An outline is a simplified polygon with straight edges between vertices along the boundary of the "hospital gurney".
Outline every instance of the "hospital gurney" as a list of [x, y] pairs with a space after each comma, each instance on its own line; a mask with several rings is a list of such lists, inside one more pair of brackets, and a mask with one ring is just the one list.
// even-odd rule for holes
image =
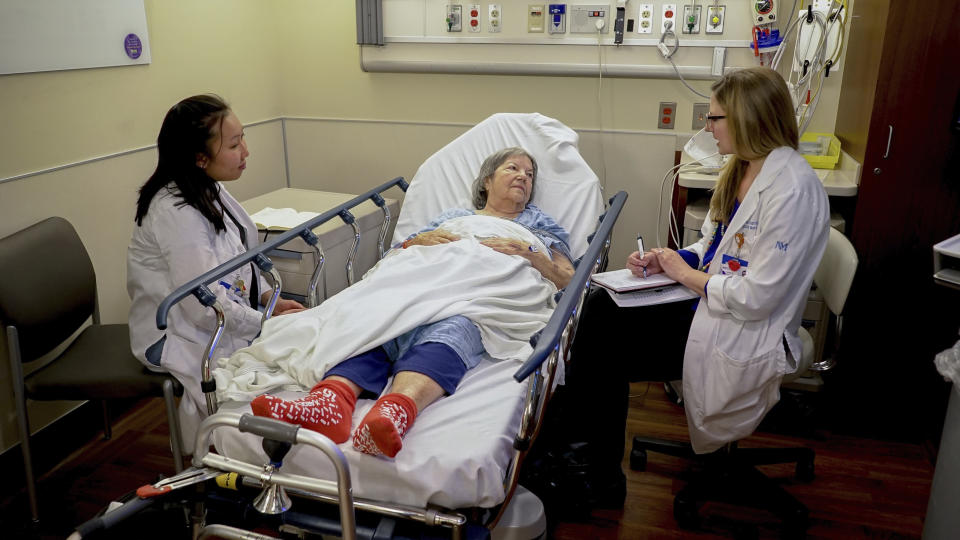
[[[158, 485], [158, 496], [134, 500], [102, 518], [113, 523], [155, 501], [173, 498], [205, 507], [207, 524], [229, 507], [243, 514], [249, 502], [231, 502], [207, 480], [218, 471], [233, 471], [245, 476], [237, 485], [266, 486], [255, 505], [262, 510], [284, 510], [289, 507], [278, 485], [299, 496], [294, 508], [264, 519], [260, 526], [288, 532], [308, 529], [351, 537], [356, 523], [358, 536], [380, 535], [393, 528], [397, 538], [409, 535], [400, 518], [438, 529], [453, 537], [485, 537], [502, 518], [516, 489], [520, 464], [536, 433], [556, 378], [564, 365], [588, 277], [603, 259], [612, 228], [627, 196], [623, 192], [614, 197], [590, 245], [575, 232], [596, 223], [596, 215], [582, 209], [595, 199], [572, 195], [568, 188], [557, 200], [579, 200], [581, 208], [566, 212], [554, 210], [561, 224], [572, 231], [571, 248], [583, 259], [529, 358], [521, 366], [508, 362], [486, 362], [469, 372], [456, 393], [425, 409], [404, 440], [404, 449], [394, 462], [359, 454], [348, 448], [338, 448], [322, 436], [275, 421], [243, 415], [247, 404], [226, 404], [202, 423], [194, 452], [193, 477], [182, 479], [187, 486], [172, 491]], [[560, 164], [565, 174], [584, 175], [585, 171], [564, 160], [571, 148], [576, 153], [574, 133], [557, 122], [538, 115], [508, 115], [488, 120], [499, 134], [488, 141], [476, 141], [477, 127], [444, 149], [466, 145], [482, 158], [490, 150], [521, 143], [542, 159], [537, 192], [550, 188], [548, 159]], [[174, 292], [158, 310], [158, 324], [168, 307], [189, 295], [211, 302], [201, 285], [253, 260], [267, 273], [270, 265], [264, 254], [274, 247], [347, 210], [338, 207], [210, 272]], [[516, 134], [530, 124], [539, 132], [556, 130], [569, 140], [558, 143], [556, 133], [551, 134], [546, 148], [539, 149]], [[323, 517], [299, 512], [316, 501], [339, 501], [339, 510]], [[416, 220], [403, 213], [421, 206], [411, 201], [412, 188], [403, 207], [397, 234], [401, 239]], [[263, 465], [260, 437], [277, 441], [271, 464]], [[398, 178], [344, 205], [357, 204], [395, 185], [405, 186]], [[205, 390], [210, 390], [209, 369], [216, 332], [204, 360]], [[456, 424], [464, 424], [467, 436], [457, 430], [453, 440], [440, 438]], [[237, 531], [230, 532], [221, 525], [217, 534], [226, 537], [253, 537]], [[588, 217], [575, 227], [561, 220], [570, 215]], [[462, 458], [467, 465], [445, 466], [454, 457]], [[372, 402], [358, 406], [355, 415], [364, 415]], [[483, 410], [466, 420], [461, 414], [469, 410]], [[420, 169], [429, 171], [436, 164], [433, 157]], [[208, 408], [216, 410], [217, 402], [208, 393]], [[219, 453], [207, 451], [210, 435]], [[408, 472], [405, 482], [389, 473]], [[429, 185], [415, 177], [411, 187]], [[371, 513], [380, 516], [371, 524], [365, 516]], [[453, 206], [458, 202], [441, 200], [435, 204]], [[219, 426], [231, 426], [252, 434], [245, 434]], [[285, 456], [286, 445], [300, 442]], [[508, 390], [490, 394], [490, 387]], [[435, 212], [431, 208], [424, 208], [425, 216]], [[278, 473], [279, 460], [286, 460]]]

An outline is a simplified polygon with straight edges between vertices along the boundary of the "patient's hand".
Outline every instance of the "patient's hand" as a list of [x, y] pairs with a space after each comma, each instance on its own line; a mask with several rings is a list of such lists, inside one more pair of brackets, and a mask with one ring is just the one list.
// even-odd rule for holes
[[533, 253], [536, 248], [531, 249], [531, 244], [517, 239], [500, 237], [489, 237], [480, 242], [483, 245], [491, 248], [498, 252], [510, 255], [519, 255], [528, 258]]
[[437, 229], [418, 234], [404, 243], [405, 248], [414, 245], [430, 246], [454, 242], [460, 240], [460, 237], [443, 229]]
[[279, 298], [274, 308], [273, 315], [276, 316], [294, 313], [306, 310], [307, 309], [303, 305], [296, 301], [287, 299]]

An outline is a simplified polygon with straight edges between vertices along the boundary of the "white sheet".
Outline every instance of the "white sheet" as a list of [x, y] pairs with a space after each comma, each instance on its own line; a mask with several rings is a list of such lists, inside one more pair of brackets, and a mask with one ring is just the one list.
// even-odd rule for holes
[[502, 254], [481, 244], [477, 237], [500, 236], [521, 239], [545, 251], [546, 247], [527, 229], [511, 221], [489, 216], [474, 215], [450, 219], [443, 224], [445, 229], [462, 237], [459, 241], [437, 246], [415, 246], [393, 252], [368, 272], [362, 280], [310, 310], [270, 319], [264, 326], [261, 336], [249, 346], [219, 360], [213, 374], [217, 383], [218, 399], [249, 400], [262, 393], [280, 388], [309, 389], [323, 378], [324, 373], [341, 361], [382, 344], [422, 324], [458, 315], [464, 315], [478, 326], [486, 352], [495, 359], [523, 361], [532, 351], [528, 338], [545, 326], [555, 306], [556, 287], [521, 257]]
[[[404, 447], [393, 460], [371, 456], [355, 451], [349, 441], [339, 446], [349, 461], [354, 494], [359, 497], [423, 507], [430, 503], [453, 509], [476, 506], [492, 507], [504, 500], [503, 478], [512, 454], [512, 441], [518, 430], [526, 383], [518, 383], [512, 379], [516, 363], [483, 361], [467, 373], [457, 391], [424, 409], [404, 438]], [[267, 462], [259, 437], [222, 428], [214, 431], [212, 439], [219, 452], [229, 457], [257, 464]], [[281, 471], [335, 480], [335, 472], [324, 455], [311, 447], [297, 445], [289, 452]], [[374, 400], [359, 400], [353, 418], [355, 426], [373, 404]], [[221, 406], [222, 411], [251, 412], [248, 403], [228, 402]], [[299, 397], [303, 392], [284, 392], [277, 394], [287, 398]]]
[[448, 144], [425, 161], [412, 179], [404, 200], [395, 230], [394, 243], [402, 241], [444, 211], [451, 208], [471, 208], [471, 187], [484, 158], [505, 147], [518, 146], [525, 148], [538, 161], [538, 173], [532, 202], [552, 217], [570, 233], [572, 255], [577, 259], [584, 253], [588, 244], [587, 237], [595, 230], [604, 206], [599, 180], [578, 152], [578, 134], [555, 119], [536, 113], [499, 113], [493, 115]]

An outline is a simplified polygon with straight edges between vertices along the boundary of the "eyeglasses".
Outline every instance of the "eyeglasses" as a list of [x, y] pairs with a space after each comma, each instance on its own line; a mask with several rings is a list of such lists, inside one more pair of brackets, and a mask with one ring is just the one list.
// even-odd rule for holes
[[711, 124], [719, 120], [724, 119], [727, 117], [724, 115], [707, 115], [706, 118], [706, 122]]

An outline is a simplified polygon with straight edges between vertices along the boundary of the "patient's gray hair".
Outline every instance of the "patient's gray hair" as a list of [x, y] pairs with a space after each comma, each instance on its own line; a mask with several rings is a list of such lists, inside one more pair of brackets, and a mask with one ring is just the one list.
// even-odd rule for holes
[[516, 156], [522, 156], [526, 157], [531, 161], [533, 169], [533, 177], [531, 185], [530, 200], [532, 200], [535, 188], [538, 166], [534, 157], [524, 149], [520, 147], [510, 147], [498, 151], [486, 158], [481, 166], [479, 173], [473, 184], [473, 204], [477, 210], [485, 207], [487, 200], [487, 192], [484, 184], [487, 179], [492, 177], [496, 170], [500, 166], [511, 157]]

